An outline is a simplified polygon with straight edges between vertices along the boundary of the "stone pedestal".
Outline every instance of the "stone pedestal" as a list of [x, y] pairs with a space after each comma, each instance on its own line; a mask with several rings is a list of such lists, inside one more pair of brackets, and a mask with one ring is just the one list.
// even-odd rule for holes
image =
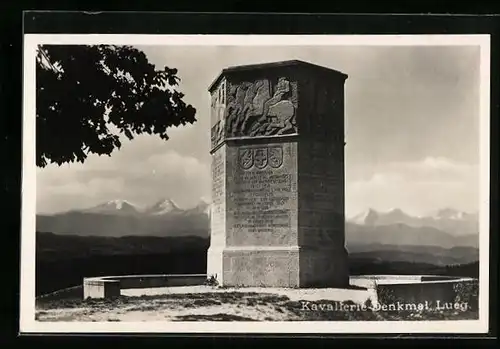
[[302, 287], [346, 287], [349, 283], [344, 218], [344, 85], [347, 75], [337, 71], [299, 61], [286, 61], [259, 65], [226, 68], [209, 88], [212, 97], [211, 114], [212, 194], [211, 243], [208, 253], [207, 275], [215, 277], [222, 286]]

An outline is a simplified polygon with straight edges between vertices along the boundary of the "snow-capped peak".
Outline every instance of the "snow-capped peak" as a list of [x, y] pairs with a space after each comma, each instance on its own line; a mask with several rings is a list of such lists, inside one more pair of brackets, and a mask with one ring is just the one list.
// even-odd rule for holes
[[198, 203], [196, 207], [198, 210], [198, 211], [202, 212], [206, 214], [210, 214], [211, 204], [205, 200], [203, 199], [201, 199], [199, 203]]
[[389, 216], [395, 218], [405, 218], [409, 217], [409, 215], [399, 208], [393, 208], [384, 213], [384, 215]]
[[399, 208], [395, 208], [385, 211], [376, 211], [375, 209], [369, 208], [369, 209], [351, 218], [349, 221], [353, 223], [365, 225], [377, 225], [400, 224], [409, 224], [415, 218], [409, 215]]
[[158, 207], [164, 209], [177, 209], [179, 208], [177, 204], [171, 199], [162, 199], [164, 200], [160, 200], [157, 204]]
[[134, 206], [129, 202], [125, 200], [117, 199], [106, 202], [106, 205], [111, 207], [113, 206], [118, 210], [120, 210], [124, 208], [124, 206]]
[[151, 207], [147, 210], [150, 214], [159, 215], [168, 213], [173, 212], [180, 211], [179, 207], [178, 206], [172, 199], [166, 198], [158, 201]]
[[377, 211], [371, 208], [368, 209], [352, 217], [352, 218], [348, 220], [353, 223], [360, 224], [370, 224], [374, 222], [377, 218], [379, 214], [378, 213]]
[[129, 202], [125, 200], [120, 199], [116, 199], [112, 200], [106, 202], [90, 208], [84, 211], [91, 212], [113, 213], [117, 212], [122, 213], [138, 213], [136, 206]]
[[445, 209], [438, 210], [433, 217], [435, 219], [440, 219], [457, 220], [461, 220], [469, 218], [472, 214], [454, 209], [449, 208], [445, 208]]

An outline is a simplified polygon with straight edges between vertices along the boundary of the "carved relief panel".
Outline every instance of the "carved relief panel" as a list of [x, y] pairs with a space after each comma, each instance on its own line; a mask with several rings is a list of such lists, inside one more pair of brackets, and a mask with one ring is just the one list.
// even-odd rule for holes
[[211, 131], [211, 144], [212, 148], [218, 144], [223, 141], [224, 135], [225, 121], [225, 117], [224, 115], [226, 107], [226, 81], [224, 80], [219, 84], [218, 88], [213, 91], [211, 97], [211, 121], [212, 126]]
[[230, 83], [228, 87], [227, 105], [226, 112], [226, 137], [248, 137], [278, 135], [296, 133], [297, 131], [296, 119], [297, 101], [297, 83], [281, 76], [275, 83], [267, 79], [262, 79], [254, 81], [246, 81], [236, 84]]

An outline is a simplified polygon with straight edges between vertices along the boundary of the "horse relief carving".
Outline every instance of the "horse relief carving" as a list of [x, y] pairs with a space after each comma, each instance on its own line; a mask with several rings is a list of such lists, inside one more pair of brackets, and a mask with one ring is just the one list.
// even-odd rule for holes
[[237, 85], [230, 85], [226, 114], [227, 122], [227, 137], [254, 136], [260, 136], [286, 134], [296, 132], [295, 112], [296, 108], [290, 97], [292, 94], [292, 87], [289, 80], [282, 77], [278, 81], [274, 89], [274, 93], [271, 97], [271, 88], [269, 80], [258, 80], [252, 83], [248, 82], [244, 82]]

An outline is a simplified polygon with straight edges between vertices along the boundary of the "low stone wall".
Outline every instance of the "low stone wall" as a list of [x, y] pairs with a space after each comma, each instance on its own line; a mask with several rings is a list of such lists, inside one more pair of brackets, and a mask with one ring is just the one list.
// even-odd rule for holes
[[96, 279], [84, 279], [83, 294], [83, 299], [92, 298], [111, 298], [116, 297], [120, 295], [120, 281], [116, 280], [112, 280], [102, 279], [94, 278]]
[[[368, 295], [372, 304], [392, 304], [397, 303], [416, 304], [428, 302], [434, 304], [439, 300], [441, 304], [463, 302], [467, 303], [470, 308], [477, 309], [478, 303], [478, 279], [432, 275], [362, 275], [350, 277], [350, 285], [365, 288], [362, 296]], [[204, 284], [207, 279], [207, 274], [188, 274], [186, 275], [133, 275], [97, 277], [84, 279], [83, 293], [84, 299], [91, 298], [111, 298], [121, 296], [121, 289], [140, 289], [183, 286], [194, 286]], [[346, 292], [352, 292], [354, 297], [355, 290], [345, 289]]]
[[160, 287], [181, 286], [202, 285], [206, 280], [206, 274], [194, 274], [192, 275], [132, 275], [113, 278], [119, 280], [120, 282], [121, 289], [150, 288]]
[[83, 287], [83, 295], [84, 299], [91, 298], [111, 298], [120, 296], [120, 289], [150, 288], [184, 286], [201, 285], [205, 282], [207, 278], [205, 274], [178, 274], [176, 275], [131, 275], [84, 278]]
[[442, 276], [437, 275], [364, 275], [351, 277], [351, 284], [374, 288], [377, 296], [377, 303], [386, 305], [398, 303], [414, 304], [427, 303], [431, 305], [441, 304], [450, 303], [467, 303], [470, 308], [477, 309], [478, 301], [478, 280], [473, 278]]

